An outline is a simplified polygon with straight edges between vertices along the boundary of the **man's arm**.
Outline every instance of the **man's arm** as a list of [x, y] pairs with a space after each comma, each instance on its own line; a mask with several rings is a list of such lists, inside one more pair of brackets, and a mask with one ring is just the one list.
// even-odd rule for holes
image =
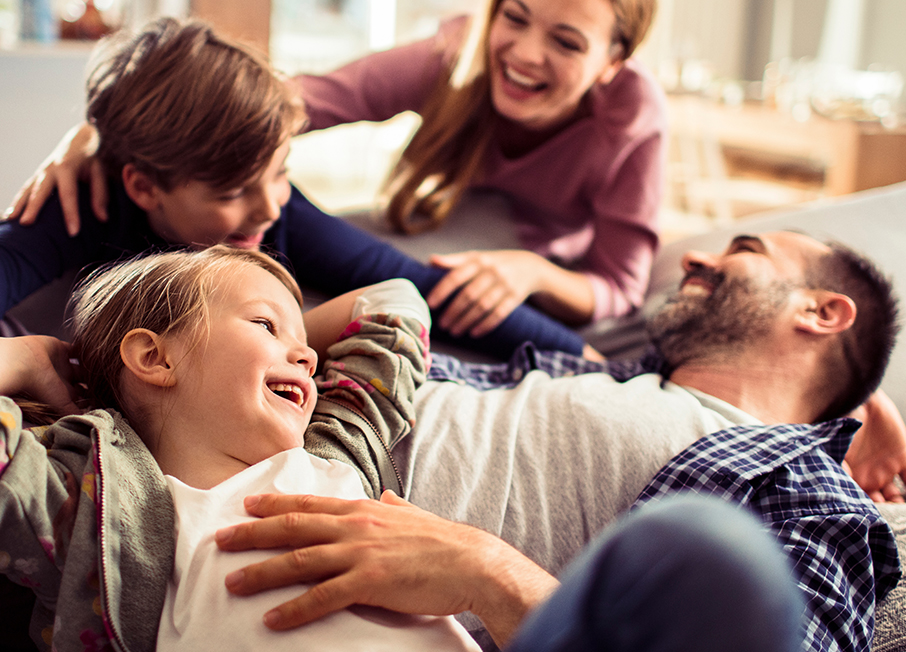
[[557, 580], [499, 538], [473, 527], [448, 521], [415, 506], [387, 491], [379, 501], [348, 501], [326, 497], [269, 495], [245, 499], [248, 512], [262, 519], [217, 531], [218, 547], [228, 551], [255, 549], [290, 548], [294, 550], [228, 575], [226, 585], [233, 594], [246, 595], [299, 582], [316, 583], [309, 591], [267, 613], [265, 623], [273, 629], [290, 629], [354, 604], [378, 606], [406, 613], [447, 615], [469, 610], [481, 619], [498, 645], [506, 644], [527, 612], [545, 600], [558, 586]]
[[904, 502], [904, 498], [896, 482], [896, 477], [906, 481], [906, 425], [895, 404], [882, 390], [878, 390], [861, 406], [851, 416], [862, 421], [863, 425], [856, 433], [845, 458], [844, 467], [857, 483], [876, 502]]

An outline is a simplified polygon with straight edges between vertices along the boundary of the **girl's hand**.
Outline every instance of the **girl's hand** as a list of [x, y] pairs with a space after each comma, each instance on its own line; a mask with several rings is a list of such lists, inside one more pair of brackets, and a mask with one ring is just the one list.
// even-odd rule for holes
[[856, 433], [845, 457], [844, 467], [862, 489], [876, 502], [904, 502], [904, 497], [896, 483], [897, 477], [906, 482], [906, 424], [892, 400], [883, 391], [879, 390], [850, 416], [862, 420], [863, 425]]
[[78, 397], [78, 392], [73, 384], [74, 370], [69, 360], [69, 344], [53, 337], [32, 335], [6, 338], [0, 336], [0, 394], [8, 396], [19, 396], [24, 395], [54, 408], [64, 414], [77, 414], [82, 412], [75, 403]]
[[245, 499], [247, 511], [260, 519], [217, 531], [217, 545], [224, 551], [279, 548], [294, 549], [231, 574], [226, 580], [228, 591], [241, 596], [296, 583], [316, 583], [310, 590], [266, 614], [265, 623], [273, 629], [290, 629], [354, 604], [377, 606], [405, 613], [444, 615], [470, 610], [481, 618], [499, 645], [507, 640], [525, 614], [549, 595], [559, 585], [555, 579], [506, 543], [486, 532], [440, 518], [413, 505], [387, 491], [380, 499], [351, 501], [325, 497], [269, 494]]
[[84, 123], [71, 129], [15, 196], [12, 204], [4, 214], [4, 219], [18, 219], [22, 225], [33, 224], [40, 210], [54, 189], [58, 188], [61, 205], [68, 233], [74, 237], [80, 229], [77, 182], [81, 178], [88, 178], [90, 185], [92, 207], [96, 216], [102, 221], [107, 221], [108, 186], [99, 161], [95, 156], [98, 143], [97, 131], [91, 124]]
[[516, 308], [540, 288], [540, 275], [550, 263], [533, 252], [519, 250], [500, 250], [496, 251], [474, 251], [445, 255], [433, 255], [430, 260], [431, 264], [450, 270], [429, 293], [427, 301], [431, 308], [437, 308], [454, 294], [458, 292], [439, 320], [439, 326], [456, 336], [467, 332], [474, 337], [481, 337], [494, 329]]

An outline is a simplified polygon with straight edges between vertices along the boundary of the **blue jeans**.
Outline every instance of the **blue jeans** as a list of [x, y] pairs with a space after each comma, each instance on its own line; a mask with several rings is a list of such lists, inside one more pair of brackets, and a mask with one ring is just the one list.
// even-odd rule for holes
[[605, 531], [563, 572], [561, 588], [525, 621], [505, 652], [582, 652], [596, 650], [663, 652], [747, 652], [798, 651], [802, 640], [800, 624], [805, 605], [792, 577], [791, 566], [776, 542], [750, 513], [716, 499], [687, 494], [644, 506]]

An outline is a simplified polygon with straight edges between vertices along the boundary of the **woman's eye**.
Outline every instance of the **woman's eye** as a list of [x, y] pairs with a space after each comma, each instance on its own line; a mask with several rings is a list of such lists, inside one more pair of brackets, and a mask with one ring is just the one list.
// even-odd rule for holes
[[573, 41], [571, 40], [560, 37], [555, 37], [555, 42], [562, 48], [569, 51], [577, 52], [581, 50], [581, 46]]
[[245, 191], [245, 188], [239, 188], [223, 193], [220, 197], [220, 201], [233, 201], [238, 199], [242, 197]]
[[522, 16], [512, 11], [504, 11], [503, 14], [506, 19], [510, 22], [516, 25], [524, 25], [527, 23], [526, 19]]

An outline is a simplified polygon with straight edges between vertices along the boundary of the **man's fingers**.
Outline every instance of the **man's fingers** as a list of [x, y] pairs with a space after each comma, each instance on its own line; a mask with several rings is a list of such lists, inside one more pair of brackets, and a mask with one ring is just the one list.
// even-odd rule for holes
[[255, 549], [266, 549], [307, 546], [335, 540], [338, 535], [336, 519], [315, 514], [306, 514], [298, 512], [293, 512], [248, 522], [218, 530], [215, 535], [215, 540], [220, 549], [228, 551], [237, 551]]
[[343, 515], [352, 512], [360, 501], [353, 501], [329, 497], [304, 494], [293, 495], [281, 494], [263, 494], [247, 497], [244, 502], [244, 506], [249, 514], [261, 517], [265, 517], [298, 512], [314, 514], [319, 513], [338, 515]]
[[280, 605], [266, 614], [264, 618], [265, 624], [272, 629], [279, 630], [286, 630], [312, 622], [329, 614], [348, 607], [355, 603], [354, 596], [354, 584], [345, 575], [325, 581], [314, 586], [299, 597]]
[[259, 563], [247, 566], [228, 575], [225, 579], [226, 589], [237, 595], [251, 595], [261, 591], [295, 584], [317, 582], [340, 574], [348, 570], [351, 564], [343, 549], [337, 546], [312, 546], [298, 549], [278, 555]]

